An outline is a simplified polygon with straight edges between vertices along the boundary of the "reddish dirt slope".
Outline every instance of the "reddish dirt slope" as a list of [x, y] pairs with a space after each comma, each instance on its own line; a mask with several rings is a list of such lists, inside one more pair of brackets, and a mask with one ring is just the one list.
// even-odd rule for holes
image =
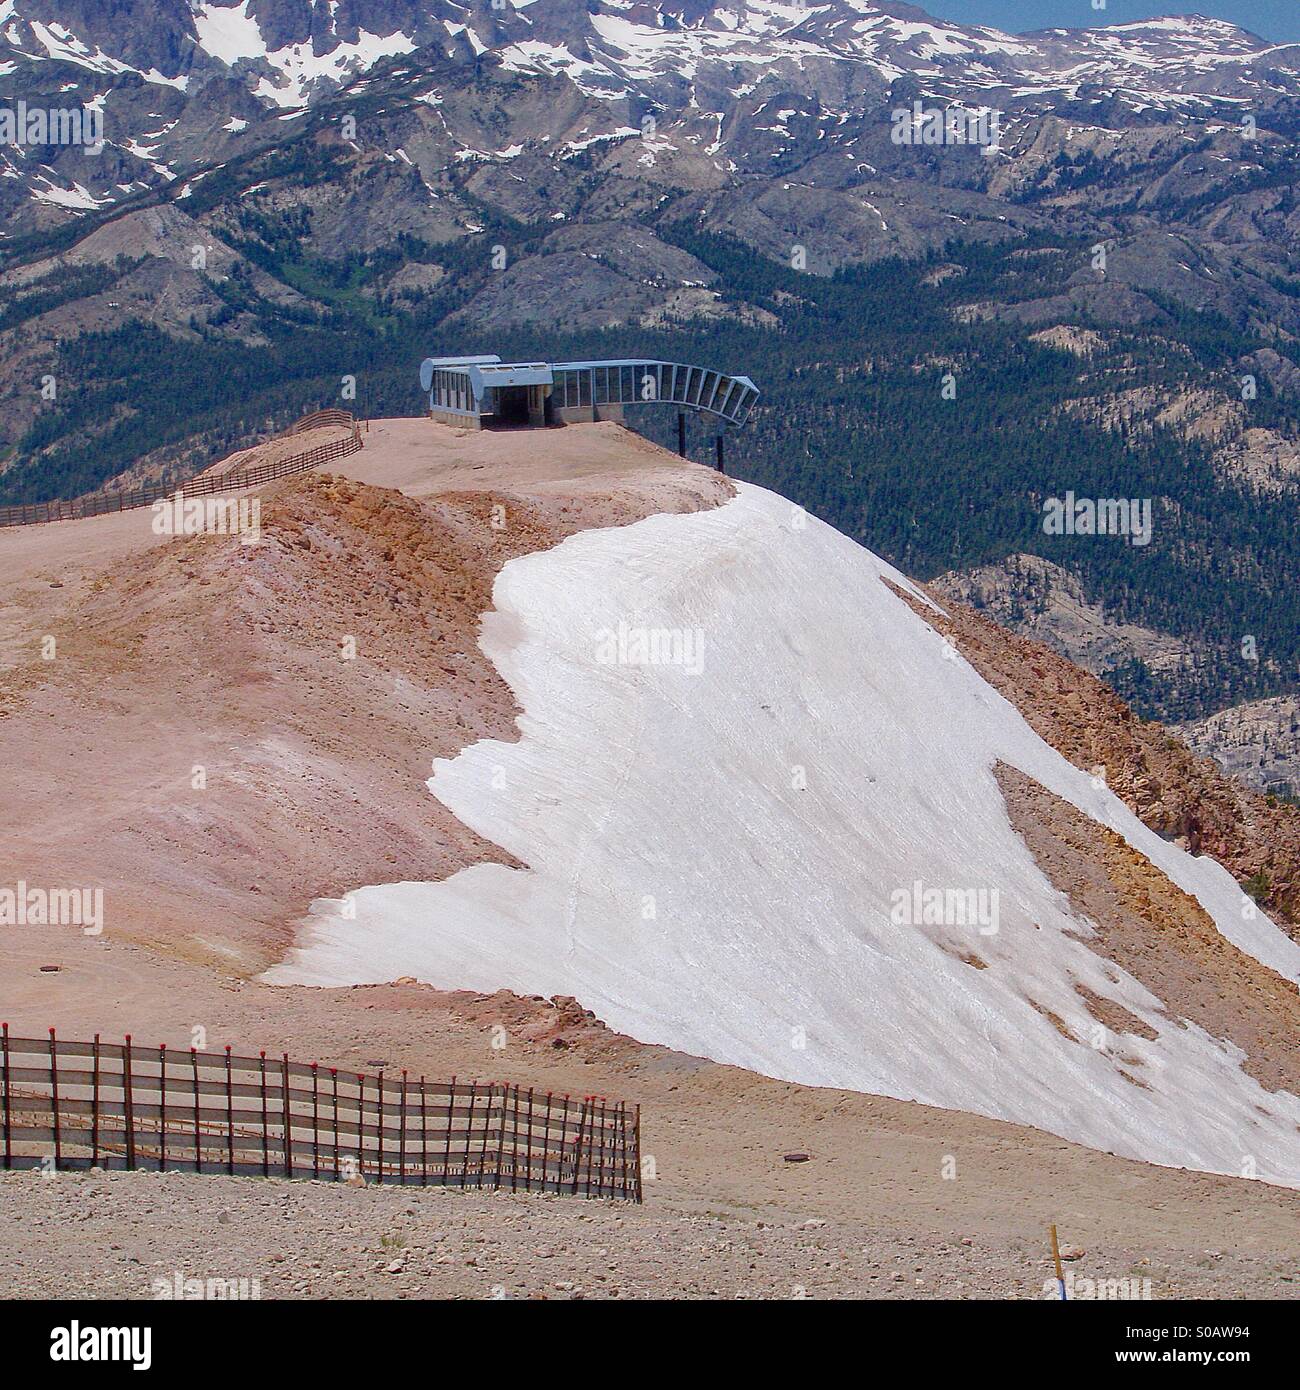
[[[449, 757], [478, 738], [515, 738], [513, 699], [476, 643], [499, 567], [517, 555], [552, 546], [582, 526], [624, 524], [656, 511], [697, 509], [730, 496], [726, 481], [609, 427], [564, 431], [583, 471], [581, 508], [561, 492], [527, 489], [554, 444], [551, 432], [470, 442], [500, 469], [522, 454], [518, 488], [436, 490], [420, 502], [391, 489], [314, 474], [279, 481], [262, 490], [261, 543], [249, 546], [236, 536], [185, 537], [125, 553], [60, 589], [34, 583], [22, 592], [12, 640], [21, 657], [0, 684], [0, 757], [20, 785], [45, 786], [47, 795], [3, 831], [4, 858], [31, 883], [104, 885], [109, 932], [180, 955], [255, 974], [276, 959], [311, 900], [364, 883], [444, 877], [471, 862], [503, 856], [457, 822], [424, 788], [432, 757]], [[54, 660], [42, 660], [41, 635], [55, 637]], [[415, 421], [444, 445], [451, 430]], [[368, 470], [384, 461], [372, 431]], [[563, 464], [550, 468], [550, 481], [564, 480]]]

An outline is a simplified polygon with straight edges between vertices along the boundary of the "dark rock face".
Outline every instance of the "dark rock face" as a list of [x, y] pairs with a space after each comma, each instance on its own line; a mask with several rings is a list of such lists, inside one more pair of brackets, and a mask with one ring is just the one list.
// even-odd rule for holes
[[[185, 0], [33, 0], [17, 9], [18, 30], [31, 42], [31, 23], [63, 27], [92, 51], [97, 50], [139, 71], [155, 70], [168, 77], [177, 77], [188, 71], [194, 56], [194, 30], [189, 6]], [[42, 45], [34, 44], [29, 51], [45, 52]]]

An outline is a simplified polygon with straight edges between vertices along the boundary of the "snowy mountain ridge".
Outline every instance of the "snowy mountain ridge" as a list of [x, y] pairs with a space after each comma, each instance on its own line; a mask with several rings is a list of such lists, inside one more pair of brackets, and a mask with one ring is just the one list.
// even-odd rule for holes
[[[655, 131], [665, 140], [630, 172], [654, 182], [669, 163], [692, 189], [737, 176], [779, 177], [801, 166], [834, 183], [898, 163], [878, 143], [890, 139], [890, 115], [915, 104], [997, 111], [1008, 139], [983, 175], [951, 160], [956, 180], [1016, 200], [1080, 158], [1105, 157], [1122, 180], [1127, 166], [1114, 142], [1188, 144], [1235, 133], [1246, 115], [1271, 138], [1289, 130], [1291, 99], [1300, 93], [1300, 46], [1270, 44], [1231, 24], [1193, 16], [1090, 29], [1058, 29], [1013, 36], [989, 28], [951, 24], [891, 0], [831, 0], [813, 5], [623, 0], [502, 0], [462, 5], [453, 0], [384, 0], [301, 8], [278, 0], [125, 0], [109, 14], [94, 0], [0, 0], [0, 100], [92, 109], [102, 118], [108, 159], [36, 140], [0, 148], [0, 206], [19, 235], [120, 206], [294, 140], [312, 114], [344, 100], [379, 108], [388, 119], [418, 102], [445, 108], [448, 94], [490, 84], [489, 106], [532, 107], [532, 90], [553, 94], [521, 124], [532, 138], [464, 143], [465, 158], [507, 157], [532, 146], [561, 159], [602, 142]], [[1215, 157], [1228, 190], [1265, 176], [1247, 151]], [[915, 255], [916, 238], [903, 235], [898, 250]], [[904, 178], [924, 174], [926, 162], [911, 161]]]
[[885, 84], [909, 76], [931, 95], [996, 93], [1007, 99], [1076, 94], [1091, 83], [1127, 93], [1137, 102], [1199, 103], [1212, 96], [1246, 97], [1253, 91], [1294, 90], [1300, 49], [1270, 44], [1233, 24], [1193, 15], [1087, 29], [1052, 29], [1017, 36], [933, 19], [913, 6], [882, 0], [833, 0], [804, 6], [760, 0], [652, 5], [640, 0], [592, 0], [591, 5], [515, 0], [461, 6], [453, 0], [376, 0], [372, 4], [297, 9], [269, 0], [128, 3], [111, 17], [82, 0], [0, 0], [0, 70], [13, 73], [22, 65], [57, 60], [116, 78], [128, 74], [190, 92], [215, 76], [238, 74], [265, 105], [295, 107], [361, 74], [373, 63], [434, 45], [463, 60], [491, 53], [518, 71], [562, 73], [594, 97], [667, 97], [695, 83], [701, 107], [714, 110], [721, 95], [743, 96], [749, 78], [775, 70], [791, 77], [815, 69], [842, 85], [833, 69], [845, 63], [862, 65]]

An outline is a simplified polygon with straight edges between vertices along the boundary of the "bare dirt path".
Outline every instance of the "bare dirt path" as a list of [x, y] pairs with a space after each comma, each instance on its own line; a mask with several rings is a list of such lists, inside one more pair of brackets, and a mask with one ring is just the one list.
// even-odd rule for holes
[[[765, 1206], [761, 1212], [702, 1209], [667, 1196], [638, 1208], [568, 1198], [385, 1187], [360, 1191], [332, 1185], [256, 1179], [115, 1173], [0, 1177], [6, 1220], [0, 1236], [9, 1297], [157, 1298], [156, 1281], [223, 1279], [259, 1298], [486, 1298], [967, 1299], [1044, 1297], [1052, 1266], [1039, 1245], [1010, 1238], [946, 1237], [858, 1216], [841, 1219], [810, 1218], [799, 1205]], [[1204, 1254], [1172, 1280], [1162, 1251], [1144, 1255], [1117, 1247], [1086, 1255], [1068, 1266], [1077, 1281], [1110, 1277], [1154, 1298], [1272, 1294], [1256, 1263], [1232, 1250]]]

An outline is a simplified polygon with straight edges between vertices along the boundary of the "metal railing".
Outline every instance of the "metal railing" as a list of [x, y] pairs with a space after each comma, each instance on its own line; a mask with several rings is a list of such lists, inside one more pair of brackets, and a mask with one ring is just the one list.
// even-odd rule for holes
[[714, 416], [730, 426], [742, 426], [761, 393], [748, 377], [727, 375], [711, 367], [651, 360], [610, 361], [553, 363], [552, 405], [556, 409], [569, 410], [616, 405], [668, 404]]

